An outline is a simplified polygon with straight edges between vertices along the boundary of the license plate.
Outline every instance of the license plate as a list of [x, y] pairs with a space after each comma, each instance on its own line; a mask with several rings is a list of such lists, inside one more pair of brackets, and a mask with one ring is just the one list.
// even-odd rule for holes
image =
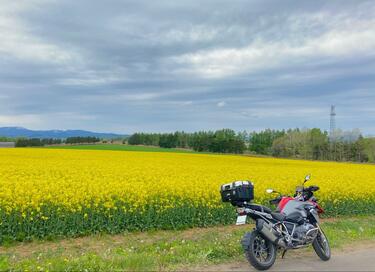
[[247, 215], [241, 215], [237, 217], [236, 225], [241, 225], [246, 224], [246, 221]]

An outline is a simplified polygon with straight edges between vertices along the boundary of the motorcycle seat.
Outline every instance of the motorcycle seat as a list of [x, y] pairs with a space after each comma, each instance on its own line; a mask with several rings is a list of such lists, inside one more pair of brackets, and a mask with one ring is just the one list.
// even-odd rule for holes
[[271, 214], [273, 218], [279, 221], [284, 221], [286, 217], [286, 216], [278, 212], [272, 212]]
[[265, 206], [257, 204], [248, 204], [248, 206], [247, 207], [253, 210], [255, 210], [261, 212], [268, 213], [272, 213], [272, 210]]

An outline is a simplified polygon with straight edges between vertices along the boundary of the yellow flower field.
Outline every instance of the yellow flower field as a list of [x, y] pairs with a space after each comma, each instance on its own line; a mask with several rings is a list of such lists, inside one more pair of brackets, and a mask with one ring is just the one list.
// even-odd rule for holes
[[300, 184], [306, 173], [312, 173], [312, 180], [308, 183], [320, 186], [321, 190], [316, 194], [329, 215], [364, 213], [375, 213], [375, 165], [369, 165], [303, 161], [239, 156], [146, 152], [100, 151], [88, 150], [27, 149], [0, 149], [0, 231], [3, 237], [21, 240], [52, 235], [76, 235], [100, 231], [115, 232], [127, 230], [162, 228], [176, 228], [228, 223], [234, 220], [232, 206], [220, 203], [219, 185], [235, 180], [250, 180], [254, 182], [256, 202], [264, 202], [271, 197], [265, 194], [265, 189], [271, 187], [281, 192], [292, 193], [295, 187]]

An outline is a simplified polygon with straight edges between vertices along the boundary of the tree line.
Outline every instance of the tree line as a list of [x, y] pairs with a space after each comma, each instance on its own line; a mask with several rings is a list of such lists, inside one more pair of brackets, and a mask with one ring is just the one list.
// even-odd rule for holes
[[14, 142], [14, 139], [13, 138], [0, 136], [0, 142]]
[[20, 138], [14, 139], [15, 145], [17, 147], [24, 147], [43, 146], [47, 145], [66, 144], [77, 144], [88, 143], [95, 143], [100, 141], [100, 138], [94, 137], [69, 137], [65, 139], [45, 138]]
[[353, 161], [356, 162], [375, 162], [375, 138], [364, 138], [358, 129], [350, 131], [335, 130], [332, 135], [317, 128], [312, 129], [266, 130], [255, 132], [249, 134], [248, 142], [249, 150], [257, 154], [269, 155], [274, 157], [297, 158], [311, 160]]
[[359, 162], [375, 162], [375, 138], [364, 138], [361, 134], [359, 130], [346, 131], [336, 130], [333, 135], [329, 135], [328, 133], [317, 128], [311, 129], [302, 129], [274, 130], [268, 129], [258, 132], [236, 132], [229, 129], [225, 129], [214, 131], [203, 131], [192, 133], [181, 132], [167, 133], [136, 133], [132, 135], [127, 139], [127, 143], [131, 145], [147, 145], [158, 146], [166, 148], [188, 148], [196, 151], [203, 152], [234, 153], [248, 153], [266, 155], [287, 158], [294, 158], [314, 160], [352, 161]]
[[186, 148], [201, 152], [233, 153], [243, 153], [246, 149], [245, 143], [239, 134], [230, 129], [221, 129], [223, 130], [211, 131], [203, 131], [192, 133], [181, 132], [167, 133], [136, 133], [132, 135], [127, 139], [127, 143], [131, 145], [148, 145], [159, 146], [165, 148]]
[[346, 132], [342, 132], [337, 131], [334, 136], [329, 136], [327, 132], [314, 128], [315, 129], [302, 130], [296, 129], [287, 131], [284, 135], [276, 138], [272, 143], [270, 155], [277, 157], [296, 158], [312, 160], [354, 161], [363, 162], [373, 161], [373, 156], [371, 154], [374, 150], [370, 143], [375, 143], [375, 139], [367, 138], [366, 140], [358, 131]]
[[[177, 131], [173, 133], [135, 133], [122, 142], [132, 145], [142, 145], [157, 146], [165, 148], [180, 148], [191, 149], [200, 152], [231, 153], [243, 153], [258, 154], [277, 157], [306, 159], [311, 160], [324, 160], [343, 161], [366, 162], [375, 162], [375, 138], [364, 138], [361, 134], [359, 130], [345, 131], [337, 130], [331, 135], [317, 128], [312, 129], [266, 130], [255, 132], [236, 132], [230, 129], [224, 129], [213, 131], [202, 131], [191, 133], [181, 131]], [[102, 140], [96, 137], [69, 137], [65, 139], [39, 138], [13, 138], [0, 137], [0, 141], [13, 141], [17, 147], [40, 146], [60, 144], [75, 144], [96, 143]]]
[[64, 143], [68, 144], [83, 143], [96, 143], [101, 141], [101, 139], [97, 137], [88, 136], [86, 137], [69, 137], [65, 139]]

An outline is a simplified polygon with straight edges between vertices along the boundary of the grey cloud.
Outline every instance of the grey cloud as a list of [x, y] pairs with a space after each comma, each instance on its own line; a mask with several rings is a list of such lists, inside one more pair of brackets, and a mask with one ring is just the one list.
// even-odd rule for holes
[[0, 100], [0, 126], [13, 124], [33, 128], [77, 128], [128, 133], [140, 130], [157, 131], [212, 129], [228, 127], [238, 130], [277, 127], [316, 126], [327, 129], [329, 104], [338, 104], [338, 122], [344, 129], [360, 126], [365, 133], [375, 133], [375, 128], [369, 113], [373, 113], [371, 106], [375, 101], [374, 87], [375, 9], [372, 1], [213, 1], [72, 1], [32, 1], [23, 2], [1, 1], [6, 8], [0, 11]]

